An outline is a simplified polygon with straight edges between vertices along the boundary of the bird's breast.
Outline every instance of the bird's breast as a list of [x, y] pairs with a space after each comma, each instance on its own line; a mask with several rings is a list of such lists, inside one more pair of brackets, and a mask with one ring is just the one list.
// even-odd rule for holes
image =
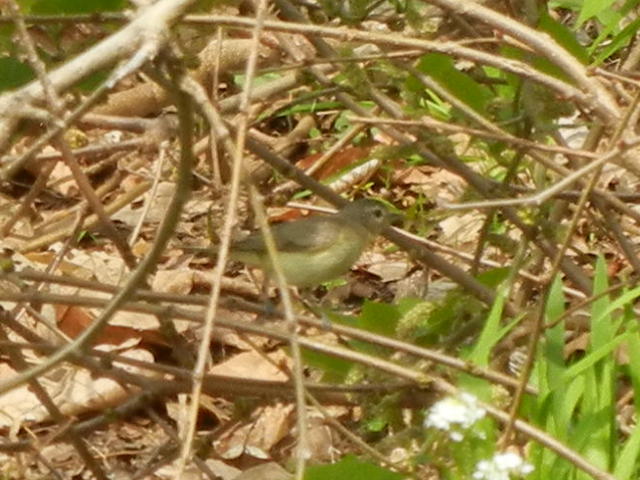
[[[287, 282], [291, 285], [300, 286], [316, 286], [327, 281], [332, 280], [346, 273], [359, 258], [367, 244], [369, 239], [367, 232], [361, 232], [354, 228], [343, 229], [343, 230], [332, 242], [328, 242], [325, 248], [320, 248], [309, 251], [278, 251], [278, 258]], [[273, 270], [267, 261], [259, 266], [272, 275]]]

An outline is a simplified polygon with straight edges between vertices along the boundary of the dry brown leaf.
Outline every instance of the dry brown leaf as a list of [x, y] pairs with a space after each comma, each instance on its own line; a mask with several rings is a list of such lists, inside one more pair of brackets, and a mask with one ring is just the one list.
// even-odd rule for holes
[[[178, 462], [174, 460], [171, 464], [163, 466], [155, 470], [153, 478], [157, 478], [169, 480], [175, 479], [178, 474]], [[195, 466], [186, 466], [180, 473], [180, 480], [203, 480], [202, 472]], [[150, 477], [145, 477], [145, 480], [150, 480]]]
[[[122, 259], [118, 255], [99, 250], [86, 250], [72, 249], [66, 256], [67, 260], [66, 264], [71, 264], [74, 269], [81, 268], [90, 272], [94, 278], [100, 282], [111, 285], [117, 285], [121, 282], [123, 275], [127, 270]], [[77, 277], [77, 270], [67, 270], [64, 272]]]
[[430, 177], [430, 181], [417, 185], [415, 188], [429, 199], [433, 199], [439, 202], [457, 202], [462, 194], [466, 191], [467, 187], [466, 182], [461, 177], [443, 169], [434, 172]]
[[392, 256], [373, 251], [363, 253], [358, 263], [358, 268], [377, 276], [385, 283], [399, 280], [406, 277], [413, 266], [405, 259], [394, 258]]
[[[321, 415], [318, 414], [314, 415], [310, 415], [308, 427], [308, 446], [310, 453], [310, 457], [316, 462], [329, 462], [335, 460], [338, 453], [335, 443], [334, 435], [332, 430]], [[338, 414], [335, 410], [330, 414], [335, 418], [344, 415], [349, 411], [344, 407], [337, 407], [341, 409]]]
[[74, 447], [68, 443], [53, 443], [53, 444], [43, 446], [39, 453], [49, 462], [49, 465], [58, 466], [64, 465], [64, 470], [69, 479], [79, 476], [85, 468], [84, 464], [77, 454]]
[[231, 480], [289, 480], [293, 478], [292, 474], [288, 472], [278, 464], [274, 462], [270, 462], [255, 466], [246, 470]]
[[432, 178], [433, 176], [433, 169], [429, 167], [409, 167], [397, 172], [394, 176], [394, 183], [404, 185], [424, 185], [433, 182]]
[[[167, 182], [161, 182], [158, 186], [149, 208], [146, 214], [145, 221], [152, 223], [158, 223], [163, 220], [166, 215], [171, 199], [175, 191], [175, 183]], [[145, 208], [144, 204], [152, 193], [149, 191], [143, 196], [144, 202], [135, 205], [129, 204], [112, 215], [112, 219], [120, 221], [131, 227], [135, 227], [139, 222], [144, 212]]]
[[590, 332], [584, 332], [579, 335], [567, 343], [564, 348], [564, 353], [565, 359], [577, 352], [584, 352], [588, 347], [590, 339]]
[[[110, 323], [103, 328], [98, 337], [94, 340], [93, 345], [100, 344], [116, 345], [129, 348], [142, 342], [150, 344], [168, 346], [163, 336], [156, 331], [159, 326], [157, 318], [147, 315], [122, 311], [116, 313]], [[82, 307], [63, 305], [55, 305], [57, 325], [60, 330], [71, 338], [77, 338], [94, 320], [94, 316], [91, 311]]]
[[484, 216], [478, 212], [470, 212], [463, 215], [459, 215], [451, 216], [441, 221], [439, 225], [442, 230], [442, 234], [441, 241], [448, 245], [469, 245], [476, 241], [479, 233], [484, 221]]
[[280, 403], [275, 405], [263, 407], [257, 411], [255, 421], [230, 432], [214, 442], [214, 448], [221, 457], [227, 459], [237, 458], [243, 455], [247, 455], [257, 458], [264, 459], [269, 458], [269, 451], [280, 441], [291, 433], [292, 416], [294, 409], [294, 405], [284, 405]]
[[242, 472], [241, 470], [230, 465], [220, 460], [214, 459], [208, 459], [205, 463], [214, 474], [222, 480], [233, 480], [237, 479]]
[[[39, 381], [49, 394], [54, 402], [63, 413], [70, 416], [79, 415], [88, 411], [100, 410], [118, 404], [124, 399], [131, 395], [131, 391], [126, 391], [116, 382], [108, 378], [97, 378], [88, 370], [80, 368], [74, 365], [64, 365], [40, 377]], [[30, 390], [28, 386], [20, 386], [0, 396], [0, 427], [14, 427], [24, 422], [41, 422], [49, 419], [48, 411], [42, 406], [37, 398]], [[120, 353], [130, 358], [150, 362], [154, 360], [152, 354], [146, 350], [136, 349]], [[0, 379], [11, 378], [17, 374], [7, 364], [0, 364]], [[115, 362], [113, 364], [135, 374], [149, 375], [148, 371]]]
[[[286, 369], [290, 368], [290, 360], [283, 351], [280, 350], [266, 355], [260, 355], [254, 351], [244, 352], [234, 356], [227, 360], [212, 367], [208, 373], [218, 375], [230, 376], [239, 378], [278, 381], [284, 382], [288, 380], [288, 375], [274, 365], [281, 365]], [[272, 361], [265, 360], [266, 356]]]
[[65, 162], [59, 161], [54, 168], [49, 178], [50, 183], [56, 180], [65, 178], [67, 179], [60, 182], [56, 182], [52, 188], [63, 195], [72, 197], [78, 194], [79, 190], [76, 181], [74, 180], [70, 169]]
[[161, 270], [156, 273], [153, 279], [152, 290], [157, 292], [186, 295], [191, 292], [194, 284], [195, 273], [193, 270], [185, 269], [179, 270]]
[[[371, 148], [355, 147], [349, 147], [338, 152], [330, 159], [318, 170], [312, 176], [318, 179], [325, 179], [335, 174], [349, 166], [361, 161], [369, 155]], [[317, 153], [303, 158], [296, 163], [296, 166], [301, 169], [306, 170], [315, 164], [315, 162], [325, 153]]]

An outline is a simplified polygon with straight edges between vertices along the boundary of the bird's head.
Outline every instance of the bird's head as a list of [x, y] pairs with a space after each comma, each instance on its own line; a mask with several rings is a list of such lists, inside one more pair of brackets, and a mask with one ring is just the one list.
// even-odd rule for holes
[[353, 221], [361, 224], [373, 233], [378, 234], [387, 226], [398, 223], [402, 217], [389, 211], [389, 209], [382, 203], [376, 200], [370, 199], [361, 199], [350, 203], [339, 212], [340, 216], [344, 217], [349, 221]]

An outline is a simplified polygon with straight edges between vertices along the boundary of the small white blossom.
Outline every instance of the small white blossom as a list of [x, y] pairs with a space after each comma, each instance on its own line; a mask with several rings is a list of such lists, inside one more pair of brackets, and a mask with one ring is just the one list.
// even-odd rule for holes
[[510, 480], [512, 476], [519, 477], [524, 477], [533, 471], [533, 466], [522, 459], [518, 454], [511, 452], [497, 453], [492, 459], [480, 461], [476, 466], [473, 478], [477, 480]]
[[424, 422], [425, 428], [435, 428], [445, 431], [449, 431], [450, 439], [456, 442], [461, 441], [464, 437], [463, 431], [471, 428], [474, 424], [485, 416], [486, 411], [478, 405], [477, 397], [467, 393], [462, 393], [456, 397], [448, 397], [438, 402], [431, 407]]

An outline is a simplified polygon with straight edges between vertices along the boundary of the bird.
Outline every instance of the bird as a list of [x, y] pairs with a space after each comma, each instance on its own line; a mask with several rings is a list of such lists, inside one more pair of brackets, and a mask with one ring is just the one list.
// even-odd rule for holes
[[[349, 203], [333, 215], [315, 215], [307, 218], [279, 224], [271, 227], [278, 259], [287, 284], [298, 287], [314, 287], [347, 273], [373, 239], [388, 226], [397, 222], [401, 217], [393, 213], [380, 201], [369, 198], [364, 198]], [[274, 275], [273, 266], [263, 237], [260, 232], [256, 232], [231, 244], [230, 251], [230, 258], [263, 270], [268, 278]]]

